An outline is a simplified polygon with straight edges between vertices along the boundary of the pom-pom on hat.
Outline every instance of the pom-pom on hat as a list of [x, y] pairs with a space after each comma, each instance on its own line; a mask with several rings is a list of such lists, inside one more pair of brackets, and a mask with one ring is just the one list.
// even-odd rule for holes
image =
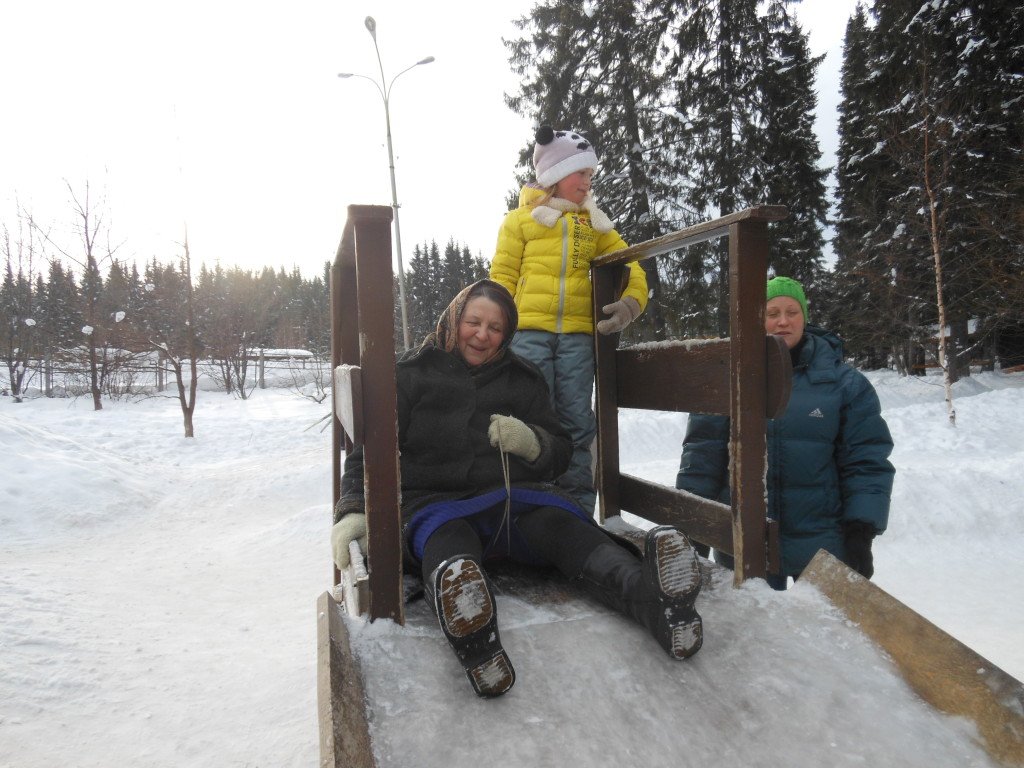
[[580, 134], [572, 131], [561, 130], [555, 131], [550, 126], [544, 125], [539, 128], [535, 135], [536, 141], [533, 158], [538, 184], [543, 187], [551, 187], [572, 173], [588, 168], [595, 169], [598, 163], [597, 155], [592, 144]]
[[808, 322], [808, 311], [807, 300], [801, 284], [797, 281], [787, 277], [777, 276], [767, 282], [766, 301], [781, 296], [787, 296], [797, 301], [801, 308], [803, 313], [804, 321]]

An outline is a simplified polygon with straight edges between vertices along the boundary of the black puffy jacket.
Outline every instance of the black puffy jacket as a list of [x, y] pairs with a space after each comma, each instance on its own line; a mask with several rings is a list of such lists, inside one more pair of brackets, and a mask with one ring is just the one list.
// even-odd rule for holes
[[[541, 453], [532, 464], [512, 454], [509, 458], [510, 481], [517, 487], [536, 487], [558, 493], [549, 482], [566, 471], [572, 451], [571, 439], [551, 408], [548, 389], [539, 370], [531, 363], [506, 350], [500, 360], [472, 369], [460, 358], [429, 343], [405, 354], [397, 363], [397, 405], [403, 523], [407, 523], [415, 511], [437, 500], [470, 498], [505, 485], [500, 452], [490, 445], [487, 432], [492, 414], [512, 415], [530, 425], [539, 438]], [[346, 456], [341, 499], [335, 512], [335, 521], [352, 512], [363, 512], [363, 455], [361, 446]]]

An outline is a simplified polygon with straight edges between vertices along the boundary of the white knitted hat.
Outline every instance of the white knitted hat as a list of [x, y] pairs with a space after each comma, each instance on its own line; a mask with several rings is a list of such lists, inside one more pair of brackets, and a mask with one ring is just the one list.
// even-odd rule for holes
[[550, 187], [574, 172], [589, 168], [594, 170], [598, 163], [597, 155], [591, 143], [581, 135], [572, 131], [555, 131], [549, 126], [540, 126], [535, 135], [536, 141], [533, 158], [538, 184], [543, 187]]

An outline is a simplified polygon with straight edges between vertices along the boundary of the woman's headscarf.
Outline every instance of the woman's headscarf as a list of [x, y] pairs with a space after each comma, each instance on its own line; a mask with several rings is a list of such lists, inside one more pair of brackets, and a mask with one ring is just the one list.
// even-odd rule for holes
[[458, 355], [458, 328], [466, 305], [470, 300], [481, 296], [497, 303], [503, 311], [506, 322], [505, 334], [498, 351], [487, 363], [494, 362], [502, 358], [511, 341], [512, 337], [516, 330], [518, 322], [518, 312], [511, 294], [501, 285], [489, 279], [482, 279], [462, 289], [453, 299], [446, 309], [441, 313], [435, 330], [424, 339], [423, 345], [432, 344], [450, 353]]

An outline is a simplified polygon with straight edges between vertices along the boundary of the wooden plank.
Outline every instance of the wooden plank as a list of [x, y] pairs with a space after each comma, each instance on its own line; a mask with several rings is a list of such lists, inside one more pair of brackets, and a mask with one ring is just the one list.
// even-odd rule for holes
[[370, 582], [368, 614], [371, 621], [382, 618], [404, 623], [403, 604], [401, 524], [399, 504], [400, 476], [398, 457], [396, 379], [394, 329], [394, 301], [392, 291], [381, 288], [393, 285], [391, 242], [391, 209], [380, 206], [349, 206], [349, 215], [354, 221], [359, 338], [359, 361], [363, 390], [374, 395], [364, 400], [364, 489], [368, 534], [368, 555]]
[[[728, 415], [730, 411], [730, 360], [731, 340], [727, 338], [638, 345], [618, 350], [616, 354], [616, 395], [618, 408], [637, 408], [666, 411]], [[765, 336], [767, 367], [766, 418], [776, 418], [785, 411], [792, 385], [792, 371], [790, 357], [783, 341], [776, 336]]]
[[731, 225], [729, 234], [730, 346], [730, 482], [733, 522], [733, 536], [736, 564], [734, 576], [737, 587], [747, 578], [767, 576], [766, 526], [767, 508], [765, 489], [767, 389], [765, 385], [767, 362], [764, 327], [765, 305], [765, 279], [767, 271], [767, 223], [745, 220]]
[[677, 250], [687, 246], [715, 239], [728, 234], [730, 227], [736, 223], [750, 221], [767, 223], [784, 219], [789, 214], [785, 206], [757, 206], [727, 215], [723, 217], [698, 224], [631, 247], [595, 258], [591, 263], [593, 267], [602, 267], [617, 264], [626, 264]]
[[[359, 365], [358, 324], [358, 301], [355, 258], [354, 221], [349, 217], [346, 222], [342, 237], [330, 273], [331, 341], [331, 371], [335, 370], [341, 364]], [[335, 408], [337, 401], [332, 397], [332, 508], [332, 515], [340, 496], [342, 469], [342, 455], [351, 451], [353, 447], [351, 441], [345, 433]], [[337, 585], [340, 581], [340, 572], [333, 564], [333, 584]]]
[[[653, 522], [677, 526], [691, 538], [726, 554], [733, 555], [731, 512], [730, 506], [700, 497], [685, 491], [649, 482], [623, 473], [619, 481], [621, 509]], [[781, 558], [778, 521], [768, 519], [766, 523], [767, 529], [767, 572], [774, 574], [781, 574]]]
[[969, 719], [975, 723], [986, 751], [1003, 765], [1024, 766], [1024, 686], [1023, 684], [821, 549], [801, 574], [801, 581], [813, 584], [856, 625], [888, 654], [908, 684], [928, 703], [942, 712]]
[[334, 369], [333, 391], [334, 397], [334, 413], [344, 428], [349, 441], [352, 446], [357, 446], [363, 444], [363, 404], [361, 378], [361, 372], [358, 366], [343, 364]]
[[779, 520], [769, 519], [766, 522], [767, 530], [766, 534], [767, 540], [767, 571], [772, 574], [781, 575], [782, 570], [781, 561], [780, 528]]
[[329, 592], [324, 592], [317, 600], [317, 686], [321, 768], [376, 768], [369, 731], [363, 682], [349, 644], [349, 637], [336, 602]]
[[766, 418], [773, 419], [781, 417], [785, 412], [791, 395], [793, 382], [792, 363], [788, 348], [781, 337], [770, 335], [766, 337], [767, 390], [766, 395]]
[[616, 382], [618, 373], [616, 349], [620, 337], [618, 333], [605, 336], [595, 330], [599, 318], [604, 316], [600, 308], [617, 300], [624, 267], [592, 269], [594, 334], [595, 350], [595, 373], [596, 379], [595, 410], [597, 422], [597, 470], [595, 479], [598, 490], [598, 520], [603, 521], [608, 517], [619, 514], [619, 441], [617, 391]]
[[728, 553], [732, 552], [732, 528], [730, 507], [722, 503], [702, 498], [688, 492], [649, 482], [627, 474], [621, 474], [619, 483], [621, 508], [654, 523], [678, 526], [690, 538]]

